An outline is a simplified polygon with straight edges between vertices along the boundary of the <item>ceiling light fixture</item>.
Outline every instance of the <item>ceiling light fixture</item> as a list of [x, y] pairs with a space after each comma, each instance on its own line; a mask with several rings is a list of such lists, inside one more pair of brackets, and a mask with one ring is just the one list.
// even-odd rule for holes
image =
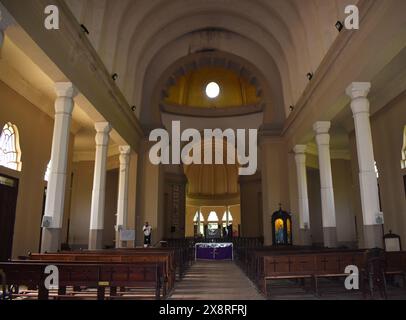
[[79, 25], [81, 26], [82, 31], [88, 35], [90, 34], [88, 30], [84, 24]]
[[218, 97], [220, 93], [220, 86], [215, 82], [210, 82], [206, 87], [206, 94], [210, 99], [214, 99]]
[[335, 25], [336, 28], [340, 33], [344, 27], [343, 23], [341, 21], [337, 21]]

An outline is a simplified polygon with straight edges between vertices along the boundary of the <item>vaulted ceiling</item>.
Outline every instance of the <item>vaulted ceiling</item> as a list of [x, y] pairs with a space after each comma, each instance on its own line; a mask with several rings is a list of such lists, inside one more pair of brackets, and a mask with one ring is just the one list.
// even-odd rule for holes
[[[218, 50], [238, 57], [247, 64], [253, 65], [260, 72], [264, 82], [262, 86], [270, 89], [266, 108], [279, 110], [286, 117], [289, 113], [289, 107], [298, 101], [308, 83], [307, 74], [316, 70], [338, 34], [335, 26], [336, 20], [344, 20], [344, 7], [348, 4], [356, 4], [355, 0], [222, 0], [120, 0], [66, 0], [79, 22], [89, 30], [89, 39], [99, 54], [109, 71], [119, 75], [118, 84], [130, 104], [136, 105], [141, 121], [152, 123], [158, 121], [154, 118], [153, 111], [157, 107], [153, 97], [163, 74], [174, 65], [189, 55], [203, 51]], [[265, 113], [265, 123], [272, 123], [272, 113]], [[282, 126], [279, 120], [275, 125]]]

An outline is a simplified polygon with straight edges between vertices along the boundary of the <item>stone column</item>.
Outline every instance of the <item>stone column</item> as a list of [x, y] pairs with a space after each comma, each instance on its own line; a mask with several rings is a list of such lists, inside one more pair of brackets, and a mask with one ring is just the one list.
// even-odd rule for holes
[[364, 230], [364, 245], [366, 248], [383, 247], [383, 241], [382, 226], [379, 222], [380, 211], [379, 198], [378, 183], [375, 170], [375, 164], [370, 119], [370, 105], [367, 96], [371, 87], [371, 83], [361, 83], [357, 82], [351, 84], [346, 91], [347, 95], [351, 97], [351, 107], [354, 118], [356, 138], [359, 169], [359, 174], [361, 201], [362, 206]]
[[310, 228], [309, 204], [308, 195], [307, 179], [306, 162], [306, 145], [298, 145], [294, 147], [296, 166], [297, 175], [298, 195], [298, 200], [300, 223], [300, 227], [301, 245], [311, 245], [312, 243]]
[[106, 122], [99, 122], [94, 124], [97, 132], [96, 137], [96, 149], [95, 162], [93, 186], [91, 208], [90, 230], [89, 235], [89, 250], [93, 250], [102, 249], [102, 240], [104, 225], [105, 195], [106, 173], [109, 138], [109, 134], [111, 130], [110, 124]]
[[72, 83], [68, 82], [64, 83], [55, 83], [55, 89], [57, 94], [57, 98], [55, 104], [55, 115], [53, 137], [51, 156], [50, 169], [45, 208], [44, 221], [49, 221], [49, 225], [44, 224], [43, 229], [41, 248], [41, 252], [57, 252], [60, 248], [61, 236], [61, 232], [63, 220], [65, 193], [67, 173], [67, 169], [69, 142], [70, 128], [74, 103], [73, 99], [77, 92]]
[[325, 247], [337, 247], [336, 219], [332, 175], [330, 151], [330, 138], [329, 131], [331, 124], [330, 122], [316, 122], [313, 127], [316, 134], [316, 141], [318, 146], [319, 164], [320, 173], [321, 191], [322, 215], [323, 225], [324, 243]]
[[289, 197], [289, 192], [287, 180], [288, 172], [288, 154], [284, 140], [277, 137], [266, 135], [266, 131], [261, 134], [260, 144], [261, 166], [262, 195], [263, 207], [263, 225], [264, 245], [272, 245], [273, 241], [272, 236], [272, 214], [279, 209], [281, 203], [287, 205]]
[[120, 155], [119, 160], [120, 161], [119, 176], [118, 200], [117, 207], [117, 221], [116, 225], [117, 229], [116, 238], [116, 247], [118, 248], [126, 246], [126, 243], [122, 243], [120, 236], [120, 230], [125, 230], [127, 227], [128, 208], [129, 176], [129, 172], [130, 154], [131, 150], [130, 146], [119, 146]]

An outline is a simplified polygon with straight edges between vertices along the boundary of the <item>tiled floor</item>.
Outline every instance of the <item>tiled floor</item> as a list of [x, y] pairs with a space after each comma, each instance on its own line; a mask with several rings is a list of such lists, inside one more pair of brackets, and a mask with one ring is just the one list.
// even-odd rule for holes
[[[264, 297], [236, 264], [232, 262], [198, 261], [188, 271], [182, 280], [176, 283], [175, 287], [169, 299], [172, 300], [264, 300]], [[300, 286], [291, 281], [284, 281], [274, 282], [269, 289], [271, 296], [267, 299], [274, 300], [362, 300], [364, 296], [359, 292], [350, 292], [345, 290], [343, 284], [339, 281], [332, 281], [326, 280], [320, 282], [320, 290], [321, 296], [317, 297], [309, 290], [305, 290]], [[406, 300], [406, 289], [388, 286], [388, 299], [393, 300]], [[378, 292], [373, 299], [381, 299]]]
[[199, 261], [192, 266], [182, 280], [176, 283], [175, 288], [170, 298], [173, 300], [263, 300], [264, 298], [258, 291], [251, 281], [247, 278], [240, 268], [232, 262], [206, 261]]

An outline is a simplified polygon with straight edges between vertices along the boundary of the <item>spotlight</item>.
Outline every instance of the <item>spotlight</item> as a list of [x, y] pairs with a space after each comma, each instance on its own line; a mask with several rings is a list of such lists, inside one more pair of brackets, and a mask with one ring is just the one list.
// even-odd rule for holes
[[115, 73], [112, 75], [112, 78], [115, 82], [118, 78], [118, 75], [119, 74]]
[[343, 23], [341, 21], [337, 21], [335, 25], [336, 28], [340, 33], [344, 27]]
[[311, 72], [310, 71], [307, 75], [307, 77], [309, 81], [312, 80], [313, 76], [313, 73]]
[[134, 112], [136, 111], [136, 106], [132, 106], [131, 110]]
[[81, 26], [82, 31], [88, 35], [90, 34], [88, 30], [85, 25], [81, 24], [80, 26]]
[[292, 113], [294, 110], [294, 106], [291, 105], [289, 108]]

